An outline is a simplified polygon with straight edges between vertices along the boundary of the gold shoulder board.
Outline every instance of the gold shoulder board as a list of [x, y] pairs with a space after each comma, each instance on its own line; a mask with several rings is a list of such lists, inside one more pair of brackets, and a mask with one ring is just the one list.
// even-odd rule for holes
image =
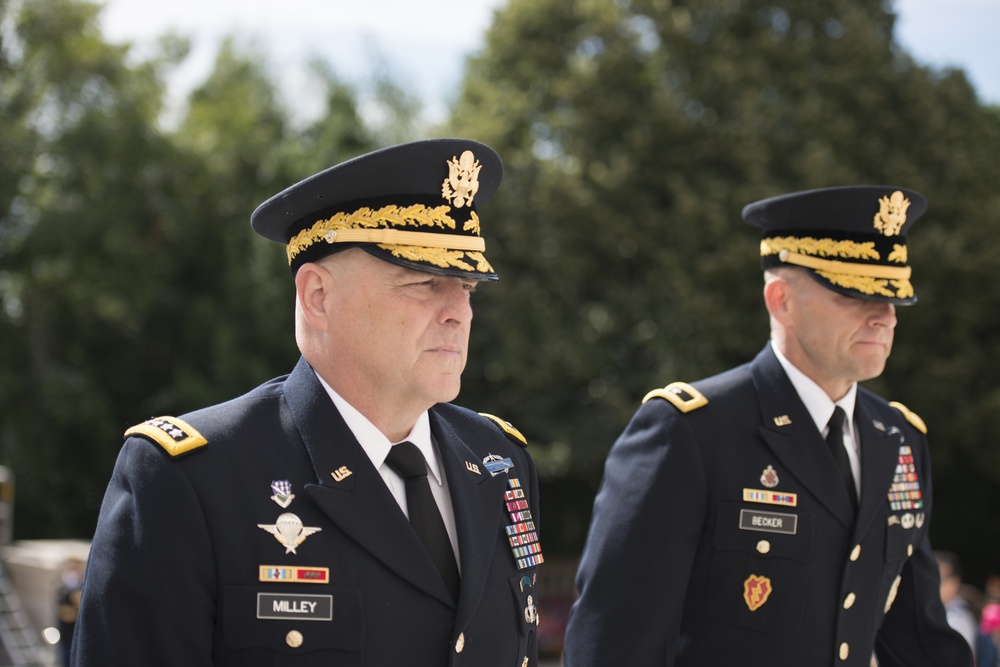
[[663, 388], [652, 390], [643, 398], [642, 404], [653, 398], [662, 398], [674, 404], [680, 411], [685, 413], [701, 407], [708, 403], [708, 399], [694, 387], [684, 382], [674, 382]]
[[923, 434], [927, 434], [927, 428], [925, 423], [917, 414], [913, 412], [900, 402], [890, 402], [889, 405], [899, 410], [912, 425]]
[[172, 457], [176, 457], [206, 445], [207, 441], [199, 432], [190, 425], [177, 417], [165, 416], [149, 420], [130, 428], [125, 432], [125, 436], [138, 435], [145, 436], [162, 446]]
[[489, 419], [495, 423], [513, 440], [517, 442], [523, 447], [527, 447], [527, 440], [519, 431], [508, 422], [496, 416], [485, 413], [478, 413], [482, 416]]

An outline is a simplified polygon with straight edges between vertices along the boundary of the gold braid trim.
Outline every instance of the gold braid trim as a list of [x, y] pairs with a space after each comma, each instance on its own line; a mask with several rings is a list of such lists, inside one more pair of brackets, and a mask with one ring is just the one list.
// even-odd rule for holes
[[893, 250], [889, 255], [887, 259], [890, 261], [896, 262], [902, 264], [906, 264], [908, 255], [907, 250], [907, 246], [894, 243]]
[[907, 266], [903, 267], [892, 267], [883, 265], [854, 263], [835, 260], [827, 260], [805, 255], [793, 253], [783, 249], [779, 254], [779, 259], [783, 262], [820, 271], [870, 278], [905, 280], [911, 276], [912, 268]]
[[[390, 251], [396, 257], [411, 261], [426, 262], [442, 268], [457, 268], [469, 272], [494, 273], [493, 269], [482, 253], [477, 251], [450, 250], [446, 248], [436, 248], [416, 246], [404, 246], [380, 244], [379, 248]], [[475, 266], [471, 265], [468, 260], [475, 262]]]
[[[298, 254], [318, 242], [324, 240], [328, 242], [346, 242], [343, 237], [337, 238], [337, 230], [385, 229], [392, 230], [401, 227], [413, 226], [436, 227], [444, 229], [456, 229], [456, 223], [449, 213], [452, 209], [448, 206], [429, 207], [419, 204], [404, 207], [390, 205], [375, 210], [365, 207], [352, 212], [341, 212], [327, 219], [318, 221], [309, 228], [298, 233], [287, 243], [286, 252], [290, 264]], [[459, 235], [434, 235], [448, 240], [448, 247], [454, 246], [456, 238], [469, 238]], [[405, 243], [402, 239], [396, 238], [392, 241], [397, 244]], [[475, 228], [478, 229], [478, 218], [475, 217]], [[468, 230], [470, 222], [464, 224]]]
[[860, 243], [846, 240], [836, 241], [832, 239], [819, 239], [808, 237], [774, 237], [761, 240], [761, 256], [777, 254], [784, 250], [791, 252], [815, 256], [878, 260], [880, 255], [874, 248], [874, 242]]
[[869, 295], [878, 295], [891, 298], [907, 299], [913, 296], [914, 292], [911, 282], [907, 279], [896, 280], [875, 278], [870, 276], [848, 275], [817, 270], [816, 273], [833, 284]]

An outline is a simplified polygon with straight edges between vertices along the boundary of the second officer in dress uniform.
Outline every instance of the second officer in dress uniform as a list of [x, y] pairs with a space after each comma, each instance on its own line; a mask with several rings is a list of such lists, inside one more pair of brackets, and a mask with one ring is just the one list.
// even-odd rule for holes
[[745, 207], [743, 220], [762, 229], [761, 253], [765, 276], [764, 299], [771, 320], [771, 340], [751, 363], [690, 385], [678, 382], [651, 392], [609, 454], [577, 580], [580, 597], [570, 613], [564, 658], [566, 667], [601, 665], [704, 667], [869, 667], [874, 653], [882, 667], [972, 667], [968, 646], [947, 624], [939, 596], [938, 570], [928, 537], [932, 509], [931, 464], [925, 425], [915, 413], [857, 386], [881, 373], [892, 346], [896, 306], [914, 303], [905, 237], [910, 225], [927, 209], [921, 194], [900, 187], [862, 186], [820, 189], [771, 198]]
[[507, 422], [449, 404], [458, 395], [472, 316], [470, 293], [479, 282], [498, 279], [485, 256], [477, 208], [497, 190], [503, 167], [489, 147], [467, 140], [430, 140], [383, 149], [332, 167], [274, 196], [253, 212], [253, 230], [284, 245], [296, 283], [295, 329], [302, 358], [289, 375], [279, 377], [236, 399], [179, 417], [159, 417], [130, 428], [104, 500], [86, 574], [73, 655], [76, 667], [189, 667], [454, 665], [517, 667], [536, 665], [537, 573], [542, 557], [537, 530], [537, 477], [522, 436]]

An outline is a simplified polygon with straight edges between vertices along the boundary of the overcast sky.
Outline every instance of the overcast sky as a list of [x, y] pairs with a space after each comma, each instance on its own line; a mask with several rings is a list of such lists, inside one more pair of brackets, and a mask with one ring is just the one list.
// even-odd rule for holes
[[[219, 0], [172, 0], [154, 3], [148, 0], [106, 0], [102, 26], [106, 37], [115, 42], [130, 41], [142, 47], [170, 29], [193, 40], [193, 52], [170, 81], [181, 100], [189, 88], [201, 81], [210, 69], [219, 39], [227, 35], [257, 38], [267, 53], [269, 61], [289, 72], [293, 81], [310, 57], [319, 56], [331, 63], [337, 74], [351, 82], [363, 82], [371, 72], [372, 63], [381, 59], [395, 79], [420, 96], [430, 119], [442, 120], [463, 72], [463, 57], [477, 50], [494, 12], [505, 0]], [[983, 101], [1000, 105], [1000, 0], [893, 0], [899, 16], [897, 39], [920, 63], [936, 67], [955, 66], [964, 70]]]

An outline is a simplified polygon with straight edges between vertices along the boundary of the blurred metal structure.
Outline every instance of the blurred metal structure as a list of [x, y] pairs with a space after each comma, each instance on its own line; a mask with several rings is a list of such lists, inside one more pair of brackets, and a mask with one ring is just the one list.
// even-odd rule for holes
[[[45, 667], [50, 664], [48, 653], [39, 633], [33, 626], [19, 596], [13, 586], [5, 561], [0, 557], [0, 667]], [[14, 474], [7, 466], [0, 466], [0, 546], [10, 546], [13, 532], [14, 486]]]

